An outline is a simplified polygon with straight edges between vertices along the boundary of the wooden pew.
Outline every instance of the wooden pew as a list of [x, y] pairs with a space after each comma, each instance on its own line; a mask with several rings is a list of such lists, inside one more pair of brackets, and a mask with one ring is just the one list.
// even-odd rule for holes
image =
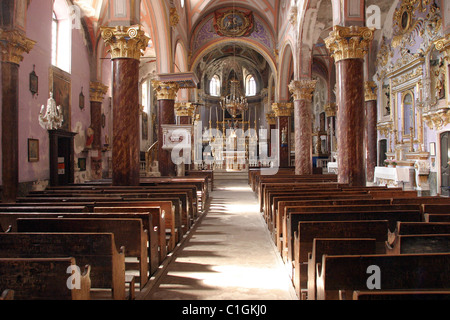
[[422, 253], [443, 253], [447, 252], [450, 253], [450, 234], [422, 234], [420, 235], [399, 235], [394, 239], [393, 244], [386, 243], [386, 253], [393, 255], [405, 254]]
[[[9, 232], [17, 232], [17, 220], [24, 218], [32, 219], [37, 218], [60, 218], [99, 219], [138, 219], [142, 220], [144, 230], [147, 230], [148, 236], [148, 249], [149, 267], [150, 275], [153, 275], [158, 269], [160, 264], [159, 241], [158, 234], [153, 225], [153, 223], [155, 212], [107, 212], [89, 213], [85, 212], [77, 213], [56, 213], [52, 212], [46, 213], [31, 213], [27, 212], [23, 213], [8, 213], [0, 212], [0, 224], [9, 225], [10, 227]], [[147, 209], [151, 209], [148, 206]], [[159, 217], [159, 209], [158, 212]]]
[[[450, 204], [430, 204], [426, 203], [422, 205], [423, 209], [422, 209], [424, 214], [449, 214], [450, 212]], [[444, 198], [447, 199], [449, 198]]]
[[32, 205], [23, 205], [19, 204], [21, 205], [16, 205], [0, 206], [0, 212], [87, 212], [87, 206], [66, 206], [61, 204], [56, 206], [44, 206], [36, 205], [38, 206]]
[[398, 222], [395, 232], [391, 233], [389, 236], [390, 240], [400, 235], [408, 235], [429, 234], [450, 234], [450, 223], [440, 222], [429, 222], [431, 223], [423, 222]]
[[450, 290], [431, 290], [425, 291], [421, 290], [397, 291], [399, 290], [385, 291], [381, 290], [361, 291], [353, 291], [353, 300], [370, 301], [376, 301], [383, 300], [381, 301], [391, 300], [396, 301], [394, 300], [421, 301], [429, 301], [450, 300]]
[[91, 265], [90, 279], [91, 277], [91, 290], [95, 288], [110, 289], [112, 298], [116, 300], [123, 300], [126, 298], [125, 279], [125, 258], [124, 247], [117, 250], [113, 233], [108, 233], [9, 233], [5, 234], [0, 234], [0, 258], [37, 258], [74, 257], [79, 265]]
[[[142, 219], [96, 219], [90, 218], [86, 219], [78, 218], [36, 218], [34, 219], [17, 219], [17, 224], [18, 232], [30, 232], [67, 233], [113, 233], [116, 243], [116, 247], [125, 247], [126, 265], [126, 270], [139, 270], [137, 278], [140, 284], [141, 291], [148, 280], [148, 253], [147, 249], [148, 231], [143, 229]], [[137, 263], [129, 261], [130, 257], [137, 259]]]
[[[157, 216], [153, 216], [153, 225], [156, 229], [158, 239], [159, 251], [159, 259], [161, 263], [166, 257], [168, 251], [172, 251], [175, 246], [175, 233], [174, 218], [164, 212]], [[119, 213], [140, 212], [147, 212], [147, 207], [130, 206], [122, 207], [98, 207], [94, 208], [94, 213], [111, 212]], [[166, 237], [166, 229], [169, 228], [171, 237], [167, 244]]]
[[[360, 238], [346, 239], [338, 238], [330, 239], [314, 238], [312, 250], [308, 255], [308, 265], [307, 294], [306, 298], [309, 300], [316, 300], [316, 264], [321, 263], [323, 254], [332, 255], [344, 255], [342, 254], [351, 255], [376, 254], [376, 239]], [[296, 287], [298, 296], [301, 296], [300, 288]]]
[[351, 292], [359, 290], [368, 290], [367, 282], [372, 273], [368, 273], [369, 267], [374, 266], [378, 267], [380, 272], [381, 290], [447, 290], [450, 286], [450, 253], [437, 253], [435, 254], [370, 255], [337, 255], [333, 256], [323, 255], [321, 264], [317, 264], [317, 300], [339, 300], [339, 291], [343, 290]]
[[311, 221], [298, 223], [298, 230], [294, 235], [294, 247], [292, 261], [288, 261], [288, 268], [293, 264], [294, 271], [293, 276], [294, 286], [300, 290], [307, 288], [308, 276], [308, 256], [312, 251], [313, 243], [315, 238], [370, 238], [376, 240], [376, 249], [377, 253], [385, 253], [385, 245], [388, 235], [388, 220], [378, 220], [376, 221]]
[[0, 300], [14, 300], [14, 290], [4, 289], [6, 290], [3, 290], [1, 295], [0, 296]]
[[348, 198], [341, 198], [340, 194], [332, 199], [324, 200], [311, 200], [289, 201], [278, 201], [278, 208], [276, 211], [274, 221], [276, 221], [275, 226], [274, 234], [277, 247], [280, 252], [283, 250], [283, 233], [286, 228], [286, 215], [286, 208], [301, 206], [301, 207], [308, 206], [334, 206], [332, 205], [341, 206], [348, 205], [377, 204], [381, 204], [388, 205], [389, 199], [386, 200], [382, 199], [361, 199], [357, 196]]
[[424, 221], [427, 222], [446, 222], [450, 223], [450, 214], [424, 214]]
[[91, 281], [90, 276], [90, 266], [86, 266], [84, 271], [80, 276], [80, 288], [69, 289], [67, 285], [67, 281], [70, 276], [67, 272], [68, 268], [77, 266], [75, 258], [70, 257], [66, 258], [0, 258], [0, 287], [7, 287], [14, 292], [14, 300], [90, 300]]
[[298, 222], [315, 221], [345, 221], [384, 220], [388, 222], [386, 233], [387, 235], [389, 230], [395, 230], [395, 227], [398, 221], [419, 222], [421, 221], [421, 216], [419, 211], [400, 211], [390, 210], [389, 207], [385, 210], [373, 211], [363, 211], [309, 212], [292, 212], [286, 215], [285, 220], [283, 223], [283, 243], [282, 250], [284, 258], [287, 262], [293, 261], [294, 234], [298, 229]]

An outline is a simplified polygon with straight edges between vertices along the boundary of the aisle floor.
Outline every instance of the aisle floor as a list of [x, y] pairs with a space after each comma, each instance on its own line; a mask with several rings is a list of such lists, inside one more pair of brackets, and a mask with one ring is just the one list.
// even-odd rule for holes
[[171, 258], [151, 287], [145, 294], [145, 299], [152, 300], [291, 300], [297, 298], [286, 269], [272, 241], [262, 216], [260, 212], [256, 196], [248, 185], [247, 180], [219, 181], [215, 181], [215, 189], [211, 192], [206, 214], [200, 219]]

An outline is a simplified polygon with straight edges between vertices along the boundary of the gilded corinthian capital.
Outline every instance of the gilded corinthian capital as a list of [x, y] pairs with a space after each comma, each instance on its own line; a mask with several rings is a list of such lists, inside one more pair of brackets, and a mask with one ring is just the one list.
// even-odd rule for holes
[[192, 117], [193, 114], [195, 109], [194, 105], [191, 103], [175, 103], [174, 109], [175, 111], [176, 116], [183, 117], [181, 116], [185, 116]]
[[105, 86], [103, 83], [99, 82], [90, 82], [90, 101], [95, 102], [102, 102], [106, 93], [107, 93], [108, 87], [109, 86]]
[[272, 109], [276, 117], [288, 117], [292, 115], [293, 108], [293, 104], [291, 103], [273, 103], [272, 105]]
[[4, 30], [0, 29], [0, 39], [1, 61], [13, 63], [19, 65], [23, 58], [23, 53], [29, 53], [36, 43], [36, 42], [25, 37], [23, 33], [17, 30]]
[[364, 83], [365, 87], [365, 101], [376, 101], [377, 99], [377, 86], [375, 82], [371, 81], [367, 81]]
[[344, 27], [335, 25], [330, 33], [329, 37], [325, 39], [325, 44], [330, 51], [336, 62], [346, 59], [362, 59], [367, 54], [370, 44], [373, 39], [375, 29], [366, 27], [350, 26], [352, 27]]
[[153, 80], [152, 85], [156, 93], [157, 99], [158, 100], [175, 100], [179, 89], [179, 84], [176, 82], [164, 82], [157, 80]]
[[110, 46], [111, 59], [124, 58], [129, 58], [139, 60], [147, 46], [149, 41], [149, 37], [145, 36], [145, 32], [138, 25], [127, 27], [123, 26], [109, 27], [101, 27], [101, 35], [106, 45]]
[[289, 89], [293, 96], [294, 100], [311, 100], [317, 83], [317, 80], [299, 80], [297, 81], [292, 81], [289, 85]]

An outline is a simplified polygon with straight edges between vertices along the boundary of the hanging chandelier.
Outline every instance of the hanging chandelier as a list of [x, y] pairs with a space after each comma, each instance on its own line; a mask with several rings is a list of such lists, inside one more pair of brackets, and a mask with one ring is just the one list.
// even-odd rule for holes
[[237, 80], [233, 78], [230, 82], [230, 94], [222, 98], [221, 102], [220, 102], [222, 109], [227, 110], [232, 117], [235, 118], [239, 115], [248, 110], [248, 103], [247, 98], [240, 95], [239, 84], [241, 83]]
[[60, 106], [56, 106], [56, 102], [53, 98], [53, 94], [54, 93], [50, 92], [50, 97], [47, 101], [47, 105], [46, 110], [44, 105], [42, 105], [39, 115], [39, 123], [41, 127], [47, 130], [54, 130], [58, 129], [62, 126], [63, 122], [63, 114]]

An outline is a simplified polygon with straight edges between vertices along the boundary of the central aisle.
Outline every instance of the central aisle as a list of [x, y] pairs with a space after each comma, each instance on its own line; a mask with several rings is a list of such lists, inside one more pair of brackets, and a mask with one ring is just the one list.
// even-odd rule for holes
[[217, 180], [215, 184], [215, 189], [210, 195], [210, 202], [206, 213], [192, 230], [183, 243], [175, 252], [161, 276], [154, 280], [152, 287], [146, 295], [146, 300], [288, 300], [297, 299], [288, 274], [271, 240], [265, 224], [260, 213], [257, 199], [246, 180], [237, 180], [231, 181]]

